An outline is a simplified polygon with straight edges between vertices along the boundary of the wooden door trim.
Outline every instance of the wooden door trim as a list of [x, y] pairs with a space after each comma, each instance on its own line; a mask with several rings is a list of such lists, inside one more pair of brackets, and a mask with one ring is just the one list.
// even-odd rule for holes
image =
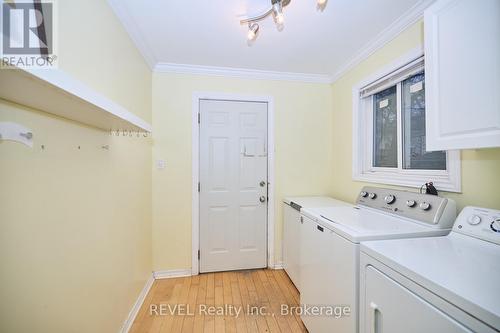
[[200, 248], [200, 214], [199, 210], [200, 194], [198, 190], [200, 162], [199, 156], [200, 150], [199, 144], [200, 128], [198, 121], [198, 115], [200, 111], [200, 100], [217, 100], [255, 102], [264, 102], [268, 104], [267, 120], [268, 134], [267, 132], [268, 157], [267, 161], [268, 165], [268, 183], [269, 181], [268, 194], [267, 229], [267, 266], [270, 268], [275, 268], [279, 266], [275, 259], [275, 204], [274, 200], [275, 182], [274, 157], [275, 153], [274, 136], [274, 97], [270, 96], [220, 93], [216, 92], [194, 92], [192, 98], [192, 199], [192, 275], [199, 275], [199, 265], [198, 252]]

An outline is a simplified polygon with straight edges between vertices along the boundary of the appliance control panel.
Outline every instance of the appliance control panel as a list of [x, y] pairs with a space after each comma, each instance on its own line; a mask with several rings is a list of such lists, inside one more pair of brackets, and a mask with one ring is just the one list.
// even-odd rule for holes
[[495, 210], [483, 208], [469, 206], [464, 208], [458, 217], [454, 225], [453, 230], [454, 231], [481, 239], [495, 243], [500, 245], [500, 210]]
[[362, 189], [358, 196], [357, 203], [358, 206], [363, 206], [378, 210], [432, 225], [438, 228], [451, 228], [456, 218], [456, 205], [453, 200], [433, 195], [423, 194], [415, 192], [405, 191], [367, 186]]

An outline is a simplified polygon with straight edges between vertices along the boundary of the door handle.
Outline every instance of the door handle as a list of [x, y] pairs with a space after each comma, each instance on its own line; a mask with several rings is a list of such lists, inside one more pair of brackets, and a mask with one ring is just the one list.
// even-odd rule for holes
[[264, 203], [266, 201], [266, 197], [265, 196], [261, 196], [259, 199], [261, 203]]
[[381, 324], [381, 313], [378, 307], [378, 305], [371, 301], [369, 306], [370, 306], [372, 318], [371, 325], [371, 332], [375, 333], [380, 332]]

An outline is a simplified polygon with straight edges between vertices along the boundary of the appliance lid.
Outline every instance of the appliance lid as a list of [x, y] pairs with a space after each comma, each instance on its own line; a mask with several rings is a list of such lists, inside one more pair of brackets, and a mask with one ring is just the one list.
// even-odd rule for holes
[[445, 299], [487, 324], [498, 330], [500, 325], [500, 245], [460, 234], [453, 231], [449, 236], [441, 237], [390, 240], [361, 243], [361, 251], [376, 259], [425, 288]]
[[303, 214], [312, 218], [329, 229], [335, 232], [354, 243], [358, 243], [362, 241], [384, 239], [411, 237], [442, 236], [449, 233], [450, 229], [437, 229], [425, 224], [421, 224], [415, 221], [389, 215], [389, 214], [362, 207], [327, 207], [323, 208], [307, 208], [302, 210]]
[[353, 205], [345, 202], [328, 197], [320, 196], [309, 196], [307, 197], [288, 197], [283, 200], [285, 203], [291, 206], [296, 207], [300, 210], [302, 208], [314, 207], [345, 206], [353, 206]]

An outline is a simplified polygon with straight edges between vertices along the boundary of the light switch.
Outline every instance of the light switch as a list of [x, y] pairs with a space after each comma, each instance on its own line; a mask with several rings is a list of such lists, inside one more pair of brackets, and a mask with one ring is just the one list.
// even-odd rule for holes
[[157, 160], [156, 165], [157, 165], [157, 169], [160, 170], [162, 170], [166, 168], [166, 161], [164, 160]]

